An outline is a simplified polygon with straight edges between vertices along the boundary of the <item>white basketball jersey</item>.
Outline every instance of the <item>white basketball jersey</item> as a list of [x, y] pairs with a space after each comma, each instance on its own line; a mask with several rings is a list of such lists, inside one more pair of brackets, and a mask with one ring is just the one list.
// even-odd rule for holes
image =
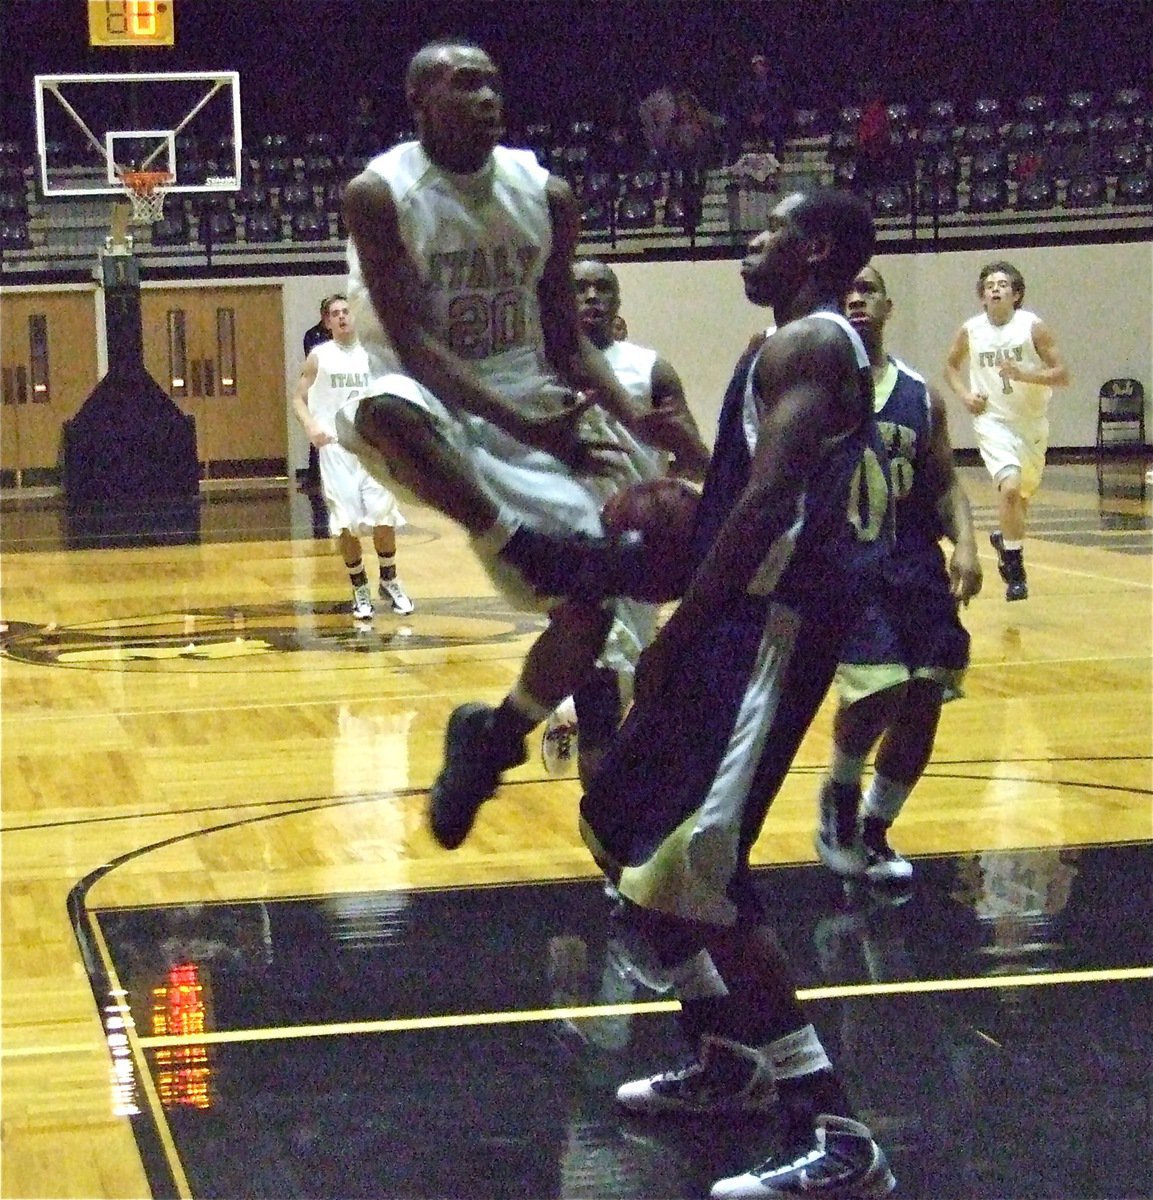
[[1017, 381], [1003, 381], [998, 370], [1001, 363], [1011, 359], [1028, 371], [1044, 370], [1045, 364], [1038, 354], [1033, 341], [1033, 328], [1039, 318], [1031, 312], [1019, 308], [1005, 325], [994, 325], [983, 312], [965, 322], [969, 345], [970, 389], [975, 393], [982, 393], [988, 396], [987, 413], [1006, 419], [1045, 417], [1052, 392], [1050, 386]]
[[658, 356], [654, 350], [626, 341], [613, 341], [604, 352], [606, 358], [616, 378], [631, 396], [652, 403], [652, 372]]
[[308, 409], [321, 428], [335, 437], [336, 431], [334, 422], [336, 411], [349, 401], [367, 392], [371, 376], [368, 352], [358, 340], [346, 347], [331, 339], [317, 346], [311, 351], [317, 362], [317, 377], [308, 393]]
[[[485, 167], [473, 175], [456, 175], [435, 166], [417, 141], [396, 146], [371, 161], [367, 169], [385, 181], [395, 200], [401, 238], [420, 276], [421, 293], [415, 300], [430, 331], [473, 367], [488, 383], [510, 396], [532, 396], [551, 373], [545, 357], [537, 288], [553, 243], [547, 187], [548, 173], [530, 152], [497, 146]], [[350, 296], [360, 337], [387, 370], [402, 369], [372, 311], [361, 277], [354, 244], [349, 244]]]
[[[658, 357], [654, 350], [626, 341], [613, 341], [603, 353], [618, 381], [631, 397], [651, 407], [652, 399], [652, 372]], [[666, 475], [671, 456], [663, 451], [639, 442], [614, 420], [613, 427], [619, 440], [626, 446], [635, 467], [643, 480]]]

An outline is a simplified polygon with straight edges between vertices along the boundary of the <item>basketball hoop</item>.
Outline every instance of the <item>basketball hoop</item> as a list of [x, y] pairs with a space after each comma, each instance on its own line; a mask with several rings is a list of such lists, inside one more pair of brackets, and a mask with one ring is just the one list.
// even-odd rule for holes
[[137, 223], [153, 223], [161, 219], [168, 184], [174, 179], [169, 171], [120, 169], [118, 174], [126, 189], [132, 208], [132, 220]]

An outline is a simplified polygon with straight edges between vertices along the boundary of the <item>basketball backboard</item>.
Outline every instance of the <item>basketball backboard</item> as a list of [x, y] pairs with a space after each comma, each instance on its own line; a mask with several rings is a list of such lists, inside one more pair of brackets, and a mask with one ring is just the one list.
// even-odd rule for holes
[[172, 178], [166, 190], [187, 193], [237, 190], [241, 184], [243, 147], [239, 74], [233, 71], [42, 75], [35, 76], [35, 117], [41, 190], [45, 196], [124, 195], [125, 187], [119, 175], [123, 169], [166, 171]]

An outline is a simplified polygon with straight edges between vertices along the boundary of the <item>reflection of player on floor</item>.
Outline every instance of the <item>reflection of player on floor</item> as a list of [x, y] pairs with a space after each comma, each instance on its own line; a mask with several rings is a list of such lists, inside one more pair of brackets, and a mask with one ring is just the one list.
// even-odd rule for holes
[[[677, 413], [682, 438], [672, 454], [642, 445], [620, 431], [640, 479], [654, 479], [670, 474], [700, 482], [708, 466], [708, 452], [685, 400], [683, 385], [673, 366], [653, 350], [616, 337], [620, 302], [619, 278], [606, 263], [586, 259], [573, 266], [578, 314], [583, 332], [604, 355], [622, 387], [641, 405]], [[577, 753], [581, 778], [587, 785], [631, 695], [632, 671], [637, 656], [654, 634], [659, 606], [623, 599], [616, 604], [616, 619], [610, 638], [610, 655], [604, 655], [593, 676], [579, 689], [571, 701], [561, 705], [547, 721], [542, 744], [544, 763], [553, 775], [562, 773]]]
[[840, 649], [887, 558], [892, 529], [885, 457], [873, 415], [868, 354], [840, 311], [842, 296], [874, 250], [874, 227], [867, 205], [848, 192], [830, 189], [785, 197], [750, 247], [741, 269], [750, 301], [772, 308], [780, 328], [741, 357], [727, 391], [697, 517], [697, 568], [683, 598], [638, 662], [635, 701], [582, 802], [582, 832], [590, 849], [621, 894], [625, 915], [647, 936], [681, 1003], [680, 1018], [697, 1054], [691, 1065], [621, 1086], [619, 1103], [639, 1113], [756, 1114], [780, 1106], [784, 1137], [781, 1153], [712, 1188], [718, 1197], [884, 1196], [895, 1186], [884, 1154], [854, 1111], [812, 1024], [798, 1002], [790, 964], [764, 913], [748, 863], [752, 846], [835, 673]]
[[974, 417], [974, 429], [984, 463], [998, 490], [999, 528], [990, 534], [1009, 602], [1028, 598], [1023, 552], [1028, 505], [1041, 480], [1049, 436], [1048, 408], [1054, 387], [1068, 384], [1071, 378], [1051, 332], [1036, 314], [1021, 309], [1026, 286], [1022, 275], [1011, 263], [1000, 261], [987, 264], [978, 275], [977, 293], [984, 311], [964, 323], [956, 334], [945, 365], [946, 380]]
[[605, 410], [644, 440], [656, 440], [668, 420], [659, 410], [639, 411], [578, 327], [570, 270], [580, 231], [580, 213], [570, 186], [543, 170], [531, 153], [502, 147], [503, 113], [500, 76], [487, 53], [472, 45], [451, 42], [426, 45], [410, 62], [405, 85], [420, 140], [401, 144], [372, 160], [345, 191], [353, 302], [364, 315], [360, 331], [383, 376], [373, 385], [376, 393], [337, 415], [340, 438], [370, 465], [383, 462], [390, 478], [469, 530], [473, 547], [498, 587], [523, 607], [549, 610], [550, 624], [530, 650], [517, 683], [499, 707], [465, 704], [452, 713], [446, 734], [446, 763], [431, 791], [430, 821], [434, 838], [449, 848], [465, 839], [481, 803], [496, 790], [504, 770], [525, 760], [524, 737], [584, 680], [604, 645], [613, 616], [604, 596], [625, 594], [644, 563], [638, 538], [604, 537], [599, 516], [607, 477], [621, 486], [636, 475], [604, 418]]
[[324, 320], [332, 338], [316, 344], [308, 354], [292, 395], [293, 408], [312, 445], [317, 447], [322, 487], [329, 518], [329, 530], [346, 565], [354, 591], [353, 614], [357, 619], [370, 619], [375, 612], [362, 556], [361, 537], [371, 535], [379, 561], [379, 593], [399, 615], [415, 610], [396, 573], [396, 527], [406, 523], [393, 495], [367, 472], [356, 457], [337, 443], [334, 416], [339, 407], [366, 389], [371, 378], [367, 353], [357, 339], [348, 303], [344, 295], [333, 295], [325, 301]]
[[[957, 618], [957, 607], [979, 592], [982, 581], [969, 504], [954, 470], [944, 400], [934, 388], [884, 350], [884, 328], [893, 307], [880, 272], [870, 265], [859, 273], [846, 298], [846, 314], [869, 352], [874, 382], [876, 417], [888, 448], [896, 512], [896, 542], [883, 585], [868, 601], [865, 615], [844, 648], [837, 676], [840, 700], [834, 722], [833, 757], [829, 776], [821, 788], [817, 849], [826, 865], [841, 876], [864, 876], [877, 883], [909, 879], [912, 867], [888, 845], [887, 832], [929, 762], [943, 702], [957, 696], [968, 659], [969, 637]], [[879, 738], [874, 777], [862, 802], [861, 781], [867, 757]], [[942, 534], [954, 544], [948, 566], [938, 542]]]

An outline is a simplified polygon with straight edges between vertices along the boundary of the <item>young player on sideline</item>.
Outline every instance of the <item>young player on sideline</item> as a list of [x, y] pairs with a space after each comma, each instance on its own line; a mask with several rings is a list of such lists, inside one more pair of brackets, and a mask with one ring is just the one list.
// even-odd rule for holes
[[368, 473], [356, 456], [338, 444], [333, 414], [350, 399], [368, 390], [371, 378], [367, 353], [357, 338], [347, 298], [340, 294], [328, 297], [323, 306], [323, 321], [331, 337], [315, 344], [307, 356], [291, 398], [295, 414], [318, 453], [321, 485], [329, 518], [329, 528], [348, 571], [353, 590], [353, 616], [359, 620], [372, 619], [375, 610], [362, 555], [361, 536], [371, 535], [379, 563], [379, 596], [389, 602], [393, 612], [405, 616], [415, 609], [396, 573], [396, 528], [406, 523], [393, 494]]

